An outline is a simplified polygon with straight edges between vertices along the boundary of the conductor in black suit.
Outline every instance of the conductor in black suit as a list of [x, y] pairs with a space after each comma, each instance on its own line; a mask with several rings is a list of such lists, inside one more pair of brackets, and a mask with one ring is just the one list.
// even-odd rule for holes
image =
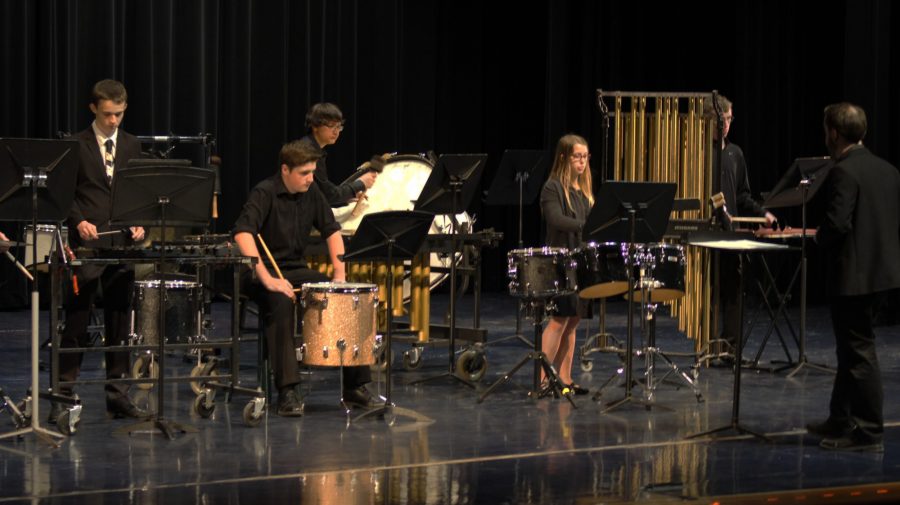
[[[131, 244], [144, 238], [144, 228], [132, 227], [115, 234], [99, 236], [101, 232], [110, 231], [111, 209], [111, 186], [117, 170], [127, 166], [129, 159], [140, 157], [141, 147], [138, 139], [120, 128], [127, 105], [127, 93], [123, 83], [108, 79], [97, 82], [94, 86], [89, 107], [94, 116], [91, 126], [74, 136], [79, 142], [79, 165], [74, 200], [67, 221], [72, 247], [101, 248]], [[90, 319], [91, 307], [98, 290], [102, 287], [106, 345], [121, 345], [127, 340], [130, 329], [129, 304], [134, 277], [133, 269], [123, 265], [89, 265], [75, 269], [78, 291], [67, 293], [65, 326], [61, 336], [61, 348], [84, 347], [88, 342], [87, 327]], [[112, 417], [143, 418], [147, 414], [134, 405], [127, 396], [127, 384], [106, 384], [106, 412]], [[83, 353], [60, 353], [59, 362], [59, 381], [72, 381], [78, 379]], [[128, 352], [106, 352], [106, 376], [111, 379], [124, 377], [129, 368]], [[54, 422], [60, 407], [55, 404], [50, 413], [50, 423]], [[71, 389], [63, 388], [62, 394], [72, 394]]]
[[883, 391], [873, 329], [873, 314], [886, 291], [900, 286], [900, 174], [894, 166], [871, 153], [862, 143], [867, 129], [866, 115], [862, 108], [846, 102], [827, 106], [824, 111], [825, 141], [834, 163], [826, 181], [827, 211], [825, 219], [817, 231], [816, 240], [829, 256], [829, 293], [838, 367], [830, 402], [830, 414], [826, 421], [807, 425], [809, 432], [824, 437], [820, 445], [825, 449], [883, 451]]

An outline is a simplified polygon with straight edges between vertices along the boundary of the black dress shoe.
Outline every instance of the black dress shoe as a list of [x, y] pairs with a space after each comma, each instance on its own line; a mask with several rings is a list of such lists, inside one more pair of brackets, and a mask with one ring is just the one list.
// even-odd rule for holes
[[371, 408], [375, 407], [375, 402], [372, 395], [364, 385], [357, 388], [343, 391], [342, 399], [345, 404], [356, 407], [365, 408]]
[[142, 419], [146, 419], [150, 417], [150, 413], [135, 405], [127, 396], [123, 395], [112, 398], [107, 398], [106, 404], [107, 416], [114, 419], [127, 418]]
[[829, 418], [822, 422], [812, 422], [807, 424], [806, 427], [808, 433], [825, 438], [840, 438], [846, 436], [853, 430], [853, 426], [851, 425], [836, 422]]
[[279, 416], [292, 417], [299, 417], [303, 415], [303, 404], [298, 398], [296, 393], [292, 388], [279, 394], [279, 399], [277, 413]]
[[583, 387], [573, 382], [568, 385], [569, 390], [576, 395], [586, 395], [590, 393], [589, 389]]
[[846, 435], [839, 437], [829, 437], [822, 440], [819, 445], [824, 449], [838, 451], [873, 452], [879, 453], [884, 452], [883, 441], [879, 438], [874, 438], [868, 435], [863, 434], [858, 428], [852, 430]]

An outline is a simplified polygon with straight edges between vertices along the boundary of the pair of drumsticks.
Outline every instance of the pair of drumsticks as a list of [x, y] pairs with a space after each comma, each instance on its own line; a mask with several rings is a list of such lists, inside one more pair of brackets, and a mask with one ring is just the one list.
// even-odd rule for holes
[[[257, 234], [257, 237], [264, 250], [265, 253], [272, 264], [280, 280], [284, 280], [285, 279], [276, 261], [275, 260], [261, 234]], [[302, 288], [294, 288], [293, 291], [298, 293]]]

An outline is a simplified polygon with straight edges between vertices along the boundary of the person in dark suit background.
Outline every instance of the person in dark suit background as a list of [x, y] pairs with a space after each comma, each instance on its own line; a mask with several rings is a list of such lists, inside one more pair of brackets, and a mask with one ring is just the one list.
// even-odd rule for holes
[[828, 255], [828, 283], [838, 366], [830, 401], [829, 416], [825, 421], [806, 425], [809, 432], [823, 437], [820, 446], [833, 450], [883, 451], [883, 391], [873, 328], [874, 311], [887, 290], [900, 287], [900, 174], [894, 166], [871, 153], [862, 143], [867, 130], [866, 114], [861, 107], [848, 103], [828, 105], [824, 111], [825, 143], [834, 162], [825, 183], [827, 199], [825, 219], [817, 230], [816, 241]]
[[[115, 234], [99, 236], [101, 232], [110, 231], [112, 182], [117, 170], [125, 167], [130, 159], [140, 157], [141, 147], [138, 139], [120, 128], [127, 105], [127, 92], [123, 84], [106, 78], [93, 85], [89, 107], [94, 117], [92, 125], [74, 136], [79, 143], [79, 165], [74, 200], [67, 220], [71, 245], [75, 248], [101, 248], [128, 244], [144, 239], [144, 228], [132, 227]], [[62, 348], [84, 347], [88, 340], [87, 330], [93, 301], [102, 286], [106, 345], [122, 345], [130, 332], [129, 305], [134, 277], [133, 268], [121, 265], [88, 265], [76, 269], [79, 290], [70, 294], [65, 302], [66, 316], [60, 343]], [[145, 418], [146, 413], [133, 404], [128, 397], [126, 384], [106, 384], [106, 412], [112, 417]], [[78, 379], [83, 353], [61, 353], [59, 359], [59, 381], [72, 381]], [[128, 370], [129, 360], [127, 352], [106, 352], [106, 378], [122, 378]], [[50, 412], [50, 423], [54, 422], [61, 408], [55, 403]], [[62, 388], [61, 394], [73, 394], [70, 388]]]

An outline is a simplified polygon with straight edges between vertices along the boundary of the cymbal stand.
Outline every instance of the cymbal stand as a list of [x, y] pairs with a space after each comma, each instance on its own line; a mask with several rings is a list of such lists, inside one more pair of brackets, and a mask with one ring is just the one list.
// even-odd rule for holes
[[532, 389], [528, 395], [534, 399], [538, 399], [541, 395], [541, 381], [540, 377], [542, 368], [546, 375], [547, 385], [555, 396], [561, 396], [567, 399], [573, 407], [578, 408], [572, 397], [572, 392], [562, 382], [558, 374], [542, 349], [542, 323], [546, 316], [547, 312], [552, 307], [552, 302], [547, 299], [536, 298], [528, 300], [528, 306], [532, 312], [534, 332], [534, 349], [528, 353], [512, 368], [479, 396], [476, 403], [481, 403], [501, 385], [509, 381], [512, 376], [529, 361], [534, 363]]

